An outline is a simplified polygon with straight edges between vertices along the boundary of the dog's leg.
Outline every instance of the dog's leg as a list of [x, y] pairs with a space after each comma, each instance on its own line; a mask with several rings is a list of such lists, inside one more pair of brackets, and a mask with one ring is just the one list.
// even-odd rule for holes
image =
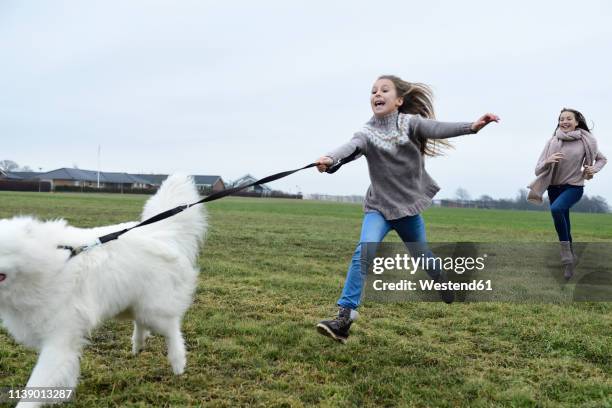
[[134, 328], [132, 338], [132, 354], [137, 355], [144, 347], [146, 339], [150, 336], [149, 330], [145, 328], [142, 324], [140, 324], [134, 319]]
[[180, 330], [180, 321], [177, 317], [169, 322], [168, 332], [165, 334], [165, 338], [168, 352], [168, 358], [173, 370], [174, 374], [177, 375], [183, 374], [186, 364], [186, 353], [183, 336]]
[[[78, 347], [75, 348], [68, 344], [55, 343], [42, 346], [38, 360], [28, 381], [26, 387], [52, 387], [75, 388], [77, 384], [80, 369], [79, 365], [80, 351]], [[17, 405], [19, 407], [32, 407], [45, 405], [41, 403], [24, 402]]]
[[165, 319], [156, 319], [152, 323], [152, 329], [165, 337], [167, 347], [168, 359], [172, 367], [174, 374], [178, 375], [183, 374], [186, 363], [186, 352], [184, 342], [180, 328], [180, 318], [176, 317], [177, 318]]

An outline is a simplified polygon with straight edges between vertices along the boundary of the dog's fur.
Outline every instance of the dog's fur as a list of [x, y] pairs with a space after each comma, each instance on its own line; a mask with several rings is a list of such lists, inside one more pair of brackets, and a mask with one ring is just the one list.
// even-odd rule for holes
[[[168, 219], [130, 231], [114, 241], [95, 247], [72, 258], [68, 250], [57, 249], [59, 245], [79, 246], [93, 242], [97, 237], [135, 225], [130, 223], [91, 229], [72, 228], [63, 220], [43, 222], [30, 217], [18, 217], [0, 220], [0, 317], [5, 327], [17, 341], [40, 352], [38, 360], [27, 384], [28, 387], [75, 387], [78, 380], [80, 354], [90, 331], [106, 319], [119, 315], [133, 319], [132, 353], [136, 354], [141, 350], [150, 331], [165, 336], [169, 361], [175, 374], [183, 373], [186, 362], [185, 346], [180, 328], [182, 318], [192, 301], [198, 273], [196, 261], [207, 223], [204, 210], [198, 205]], [[192, 179], [186, 176], [174, 175], [165, 181], [156, 195], [148, 200], [141, 217], [145, 219], [176, 206], [197, 201], [199, 197]]]

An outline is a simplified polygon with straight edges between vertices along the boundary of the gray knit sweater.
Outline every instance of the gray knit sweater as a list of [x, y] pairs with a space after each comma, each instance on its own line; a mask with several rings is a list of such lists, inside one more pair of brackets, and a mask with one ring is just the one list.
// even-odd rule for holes
[[423, 156], [419, 150], [417, 139], [419, 135], [432, 139], [442, 139], [466, 134], [475, 133], [468, 122], [455, 123], [441, 122], [423, 118], [417, 115], [404, 114], [396, 112], [380, 118], [375, 116], [368, 121], [362, 130], [357, 132], [350, 141], [327, 154], [335, 163], [353, 152], [358, 146], [367, 160], [371, 184], [366, 194], [364, 211], [379, 211], [388, 221], [420, 213], [431, 205], [432, 197], [441, 189], [425, 170]]

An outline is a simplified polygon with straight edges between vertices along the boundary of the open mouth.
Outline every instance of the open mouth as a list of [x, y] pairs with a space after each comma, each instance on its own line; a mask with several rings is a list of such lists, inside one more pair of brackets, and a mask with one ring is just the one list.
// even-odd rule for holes
[[375, 107], [384, 106], [385, 104], [385, 102], [383, 101], [378, 100], [380, 101], [375, 101], [374, 104]]
[[4, 281], [6, 278], [6, 274], [4, 274], [0, 273], [0, 282]]

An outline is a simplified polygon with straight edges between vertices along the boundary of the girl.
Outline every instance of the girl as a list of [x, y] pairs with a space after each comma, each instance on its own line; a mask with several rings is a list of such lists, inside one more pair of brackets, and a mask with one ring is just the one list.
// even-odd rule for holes
[[550, 208], [561, 247], [561, 262], [564, 266], [564, 277], [568, 280], [572, 277], [577, 259], [573, 251], [570, 227], [569, 209], [579, 201], [583, 194], [585, 179], [590, 180], [607, 162], [605, 156], [598, 150], [596, 140], [590, 132], [583, 115], [575, 109], [563, 108], [560, 113], [557, 126], [552, 137], [547, 143], [538, 161], [535, 171], [536, 179], [529, 186], [528, 200], [537, 203], [542, 203], [543, 192], [547, 190], [550, 203]]
[[[433, 255], [426, 248], [426, 238], [424, 221], [420, 213], [431, 205], [432, 197], [440, 190], [438, 186], [424, 169], [424, 157], [439, 155], [439, 146], [449, 146], [443, 139], [477, 132], [491, 122], [500, 120], [496, 115], [488, 113], [472, 123], [448, 123], [433, 121], [434, 115], [431, 89], [423, 84], [407, 82], [395, 76], [387, 75], [378, 78], [372, 87], [370, 102], [374, 115], [350, 141], [317, 160], [318, 169], [321, 173], [359, 148], [360, 155], [366, 156], [371, 184], [367, 192], [364, 207], [365, 212], [360, 239], [352, 258], [342, 293], [337, 303], [339, 307], [338, 315], [332, 320], [321, 321], [317, 326], [319, 332], [343, 343], [347, 341], [350, 326], [357, 316], [356, 310], [360, 303], [368, 262], [374, 254], [375, 246], [370, 245], [362, 247], [361, 243], [380, 243], [391, 229], [395, 230], [403, 241], [420, 243], [429, 256]], [[438, 270], [427, 271], [437, 282], [447, 279]], [[442, 299], [450, 304], [454, 298], [452, 292], [441, 292]], [[367, 253], [363, 261], [361, 254], [362, 248]]]

